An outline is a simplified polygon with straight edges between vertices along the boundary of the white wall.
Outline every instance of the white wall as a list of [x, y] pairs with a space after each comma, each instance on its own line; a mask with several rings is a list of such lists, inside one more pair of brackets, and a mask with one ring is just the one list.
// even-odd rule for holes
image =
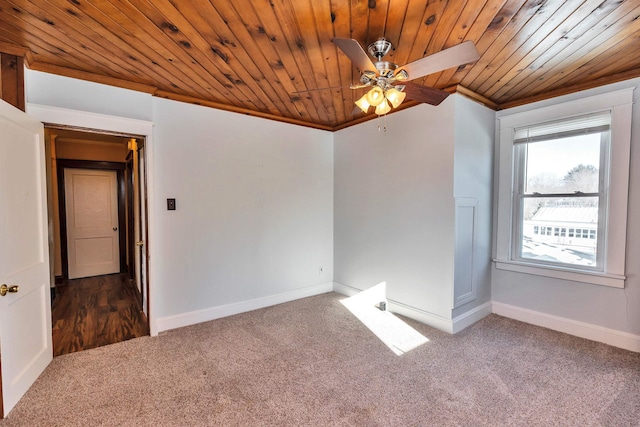
[[[333, 158], [332, 135], [327, 132], [162, 99], [154, 97], [154, 159], [156, 204], [152, 208], [156, 212], [157, 258], [155, 291], [157, 316], [164, 317], [275, 295], [333, 281]], [[166, 211], [166, 198], [176, 198], [176, 211]]]
[[[453, 95], [438, 108], [422, 105], [387, 116], [387, 132], [377, 132], [378, 121], [370, 121], [333, 134], [165, 100], [147, 94], [26, 70], [27, 102], [151, 121], [155, 122], [153, 153], [154, 178], [152, 215], [157, 219], [150, 244], [154, 247], [152, 297], [156, 300], [155, 315], [169, 318], [196, 311], [246, 302], [279, 293], [296, 292], [331, 280], [363, 290], [386, 280], [389, 297], [443, 318], [451, 318], [451, 288], [441, 285], [452, 281], [453, 267], [449, 254], [453, 249], [453, 199], [459, 187], [450, 174], [454, 139], [467, 138], [465, 120], [486, 121], [486, 113], [470, 102], [456, 102]], [[636, 90], [632, 139], [627, 248], [627, 282], [623, 290], [493, 269], [491, 298], [498, 303], [640, 336], [640, 113], [640, 90]], [[638, 79], [497, 113], [503, 115], [640, 84]], [[167, 197], [176, 197], [178, 211], [165, 211]], [[480, 289], [477, 304], [487, 299], [487, 291]]]
[[474, 308], [491, 301], [492, 208], [493, 160], [493, 151], [495, 128], [495, 112], [460, 95], [456, 98], [455, 121], [454, 189], [455, 198], [474, 198], [477, 202], [476, 230], [472, 277], [477, 297], [472, 301], [453, 310], [454, 318]]
[[27, 94], [27, 102], [33, 104], [44, 105], [107, 115], [152, 121], [152, 95], [134, 91], [51, 74], [34, 71], [27, 69], [25, 73], [25, 87]]
[[[150, 205], [151, 299], [152, 332], [197, 322], [332, 289], [333, 265], [333, 140], [331, 133], [152, 97], [148, 94], [27, 70], [26, 75], [27, 103], [154, 122], [152, 137], [148, 140], [150, 168]], [[169, 197], [177, 199], [177, 211], [166, 211], [166, 201]], [[81, 123], [90, 122], [90, 115], [75, 113]], [[110, 123], [129, 122], [105, 117], [100, 120]]]
[[[483, 181], [486, 188], [479, 197], [488, 197], [490, 190], [494, 113], [458, 95], [448, 97], [440, 106], [421, 105], [389, 115], [386, 119], [371, 121], [336, 132], [334, 143], [335, 179], [334, 224], [335, 282], [356, 289], [366, 289], [386, 281], [387, 298], [430, 316], [451, 319], [454, 245], [454, 144], [457, 132], [460, 140], [481, 138], [483, 142], [477, 146], [469, 145], [457, 155], [464, 164], [476, 154], [477, 149], [483, 153], [476, 160], [484, 163]], [[489, 254], [483, 248], [484, 270], [480, 275], [484, 281], [482, 294], [483, 302], [487, 301], [489, 290], [488, 274]], [[490, 205], [489, 200], [483, 205], [485, 225], [482, 232], [486, 239], [485, 247], [489, 247]], [[467, 170], [467, 176], [460, 178], [460, 183], [478, 179], [473, 170]], [[466, 122], [456, 123], [457, 109]], [[387, 132], [379, 132], [377, 126], [385, 123]], [[477, 135], [479, 125], [484, 128], [484, 135]], [[468, 127], [476, 136], [467, 133]]]
[[[548, 326], [567, 324], [584, 329], [590, 328], [599, 333], [604, 329], [640, 336], [640, 131], [640, 88], [634, 91], [633, 121], [630, 164], [631, 168], [630, 179], [627, 232], [626, 269], [626, 281], [624, 289], [615, 288], [530, 275], [502, 270], [492, 269], [492, 298], [494, 302], [507, 304], [521, 310], [523, 316], [543, 314], [549, 321]], [[640, 86], [640, 78], [627, 81], [520, 107], [498, 112], [498, 117], [621, 89]], [[636, 341], [640, 350], [640, 340], [632, 337], [626, 337]]]

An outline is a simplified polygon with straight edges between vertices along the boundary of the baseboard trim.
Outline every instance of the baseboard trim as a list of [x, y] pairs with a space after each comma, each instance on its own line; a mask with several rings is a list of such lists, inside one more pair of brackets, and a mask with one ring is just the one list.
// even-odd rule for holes
[[388, 300], [388, 309], [393, 312], [425, 324], [432, 327], [453, 335], [453, 322], [449, 319], [402, 303], [392, 300]]
[[333, 291], [342, 295], [344, 295], [348, 297], [353, 296], [361, 292], [362, 292], [362, 290], [349, 286], [337, 282], [333, 282]]
[[492, 303], [493, 302], [489, 301], [464, 313], [458, 316], [453, 319], [453, 334], [457, 333], [470, 326], [488, 315], [492, 314]]
[[156, 322], [157, 333], [225, 317], [288, 302], [333, 291], [333, 282], [325, 283], [291, 291], [254, 299], [180, 314], [176, 315], [158, 318]]
[[492, 304], [492, 309], [493, 313], [516, 320], [561, 332], [636, 352], [640, 352], [640, 336], [611, 329], [587, 323], [548, 314], [494, 301]]
[[[491, 313], [587, 339], [603, 343], [635, 352], [640, 352], [640, 336], [570, 319], [552, 315], [494, 301], [483, 304], [451, 320], [441, 316], [392, 300], [387, 300], [390, 311], [412, 319], [448, 333], [454, 334], [466, 328]], [[157, 331], [161, 332], [267, 307], [333, 291], [346, 296], [354, 296], [362, 290], [336, 282], [328, 282], [322, 284], [260, 298], [159, 318], [156, 322]]]
[[[454, 326], [452, 321], [446, 318], [390, 299], [387, 299], [387, 307], [389, 311], [409, 318], [448, 333], [454, 333]], [[334, 282], [333, 291], [346, 296], [352, 296], [363, 291], [359, 289], [339, 283]]]

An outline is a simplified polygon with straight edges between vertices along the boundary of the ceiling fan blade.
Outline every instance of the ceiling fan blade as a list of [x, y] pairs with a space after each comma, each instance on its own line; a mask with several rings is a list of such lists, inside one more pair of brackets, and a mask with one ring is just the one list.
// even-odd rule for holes
[[436, 106], [446, 99], [451, 93], [442, 90], [409, 82], [403, 82], [404, 88], [407, 98], [420, 102]]
[[372, 86], [372, 82], [370, 81], [371, 82], [360, 84], [352, 84], [348, 87], [351, 89], [359, 89]]
[[450, 68], [477, 61], [480, 56], [473, 42], [467, 41], [460, 44], [433, 54], [405, 65], [399, 68], [396, 74], [401, 70], [405, 70], [409, 74], [408, 81]]
[[327, 87], [311, 89], [303, 90], [299, 91], [291, 92], [291, 94], [298, 94], [312, 92], [327, 90], [342, 89], [347, 89], [345, 88], [354, 89], [358, 89], [368, 87], [369, 87], [373, 84], [370, 82], [363, 84], [354, 84], [339, 86]]
[[366, 71], [372, 71], [378, 74], [375, 66], [367, 54], [356, 40], [345, 38], [332, 38], [332, 40], [345, 54], [359, 70], [362, 73]]

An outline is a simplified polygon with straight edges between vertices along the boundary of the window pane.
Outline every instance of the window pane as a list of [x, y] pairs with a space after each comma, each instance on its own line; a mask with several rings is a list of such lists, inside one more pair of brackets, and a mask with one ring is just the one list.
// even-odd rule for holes
[[[520, 252], [521, 258], [564, 264], [586, 266], [596, 266], [597, 235], [598, 219], [598, 197], [544, 198], [532, 197], [523, 200], [523, 210], [522, 233]], [[538, 227], [542, 230], [546, 229], [547, 233], [542, 232], [538, 234], [534, 233], [534, 227]], [[563, 231], [569, 228], [568, 234]]]
[[524, 193], [531, 194], [535, 192], [544, 194], [573, 193], [577, 191], [585, 193], [598, 193], [599, 182], [600, 148], [601, 134], [593, 134], [538, 142], [526, 144], [525, 184]]

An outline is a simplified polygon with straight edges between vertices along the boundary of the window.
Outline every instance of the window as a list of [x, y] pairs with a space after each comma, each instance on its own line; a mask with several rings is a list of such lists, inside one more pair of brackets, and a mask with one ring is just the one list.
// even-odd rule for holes
[[539, 234], [539, 226], [534, 226], [534, 234]]
[[624, 287], [624, 252], [626, 241], [626, 221], [632, 101], [633, 88], [504, 116], [499, 118], [500, 131], [496, 250], [496, 267], [500, 269], [615, 287]]
[[[603, 272], [603, 245], [605, 228], [598, 225], [599, 221], [604, 224], [607, 216], [608, 158], [611, 115], [609, 111], [597, 113], [526, 126], [514, 129], [514, 158], [515, 164], [513, 210], [514, 214], [512, 238], [514, 259], [530, 261], [546, 265], [576, 267]], [[561, 238], [566, 236], [566, 228], [553, 226], [553, 239], [542, 240], [529, 232], [529, 224], [542, 222], [567, 223], [578, 225], [595, 225], [599, 227], [593, 230], [593, 242], [568, 242]], [[580, 229], [582, 238], [589, 239], [589, 229]]]

